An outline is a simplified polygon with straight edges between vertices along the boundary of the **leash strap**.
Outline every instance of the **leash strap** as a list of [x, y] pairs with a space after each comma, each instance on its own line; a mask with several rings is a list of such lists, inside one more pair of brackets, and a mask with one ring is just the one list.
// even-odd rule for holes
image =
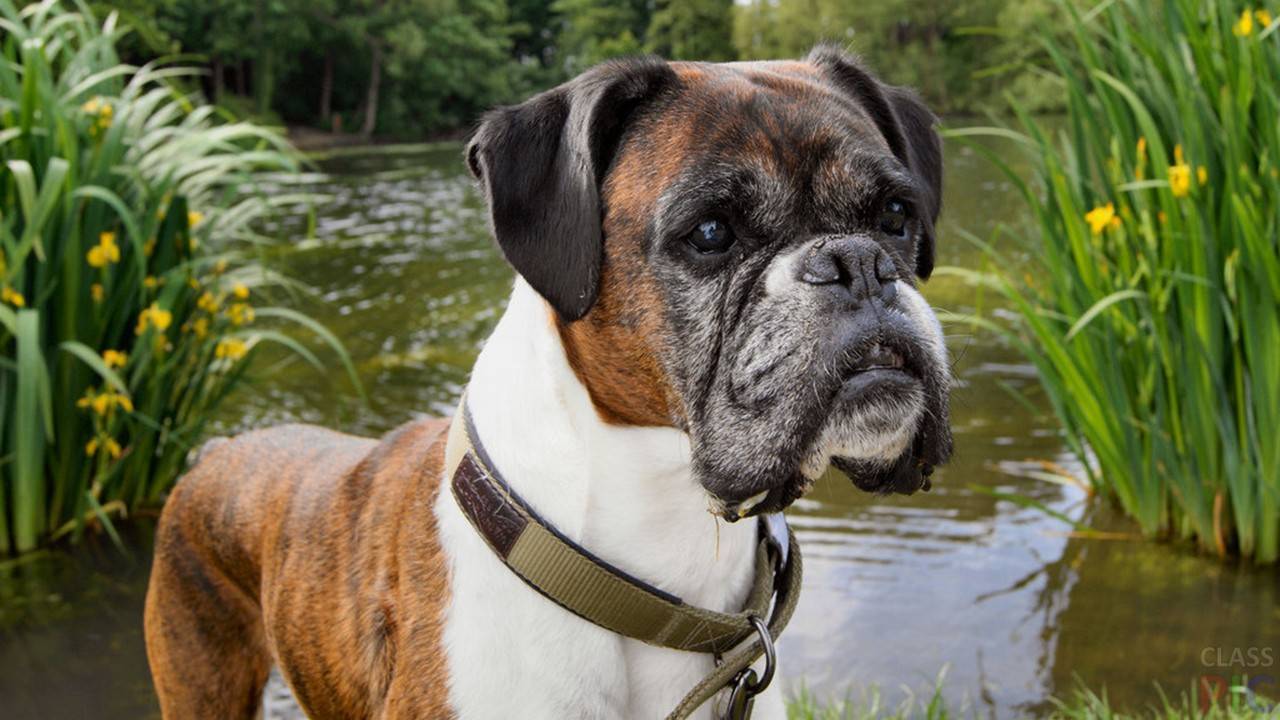
[[[763, 652], [762, 640], [743, 645], [758, 634], [752, 619], [770, 617], [767, 630], [772, 638], [780, 634], [793, 613], [801, 581], [801, 558], [794, 534], [786, 527], [787, 547], [780, 547], [762, 520], [755, 561], [755, 578], [743, 612], [723, 613], [693, 606], [607, 563], [564, 536], [539, 517], [504, 481], [479, 441], [464, 397], [450, 430], [445, 459], [453, 494], [464, 515], [493, 551], [516, 574], [536, 591], [578, 616], [614, 632], [653, 645], [686, 651], [712, 653], [723, 659], [714, 672], [693, 688], [668, 719], [681, 720], [743, 673]], [[776, 594], [772, 616], [768, 612]]]

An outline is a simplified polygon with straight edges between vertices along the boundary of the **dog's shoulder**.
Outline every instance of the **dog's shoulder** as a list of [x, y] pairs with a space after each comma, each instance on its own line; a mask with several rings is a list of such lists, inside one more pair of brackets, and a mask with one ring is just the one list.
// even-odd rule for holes
[[432, 479], [439, 475], [443, 460], [450, 422], [450, 418], [421, 417], [402, 424], [385, 435], [369, 451], [361, 463], [361, 470], [373, 476], [392, 475], [402, 476], [407, 474], [423, 479]]

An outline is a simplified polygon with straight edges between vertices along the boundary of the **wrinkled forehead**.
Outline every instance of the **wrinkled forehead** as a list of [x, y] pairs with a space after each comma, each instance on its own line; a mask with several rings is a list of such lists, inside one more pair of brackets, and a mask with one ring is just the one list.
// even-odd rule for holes
[[910, 192], [913, 179], [897, 158], [868, 112], [822, 74], [820, 68], [805, 62], [685, 63], [671, 63], [680, 81], [672, 92], [644, 113], [627, 134], [606, 184], [607, 202], [612, 208], [651, 212], [686, 199], [735, 201], [762, 211], [799, 201], [821, 207], [856, 205], [892, 186]]

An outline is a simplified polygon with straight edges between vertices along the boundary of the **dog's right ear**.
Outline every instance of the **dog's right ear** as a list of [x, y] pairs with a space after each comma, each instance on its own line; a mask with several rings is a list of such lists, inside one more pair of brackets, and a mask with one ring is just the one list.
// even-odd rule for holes
[[495, 237], [502, 252], [517, 272], [551, 304], [565, 322], [579, 319], [589, 311], [598, 294], [603, 254], [601, 186], [625, 129], [638, 108], [675, 82], [675, 74], [666, 62], [654, 57], [605, 63], [560, 86], [540, 94], [519, 105], [497, 109], [487, 115], [465, 151], [468, 168], [485, 188]]

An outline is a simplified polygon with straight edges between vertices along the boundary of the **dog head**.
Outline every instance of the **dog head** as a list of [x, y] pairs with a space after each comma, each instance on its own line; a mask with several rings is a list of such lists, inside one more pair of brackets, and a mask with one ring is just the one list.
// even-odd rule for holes
[[550, 305], [567, 357], [603, 419], [611, 423], [675, 426], [690, 436], [695, 470], [717, 513], [729, 519], [781, 509], [801, 495], [832, 463], [864, 491], [911, 493], [927, 484], [928, 473], [950, 455], [948, 362], [939, 323], [915, 287], [934, 267], [934, 226], [941, 204], [941, 150], [932, 115], [911, 92], [883, 84], [838, 50], [819, 47], [805, 61], [715, 64], [666, 62], [651, 58], [606, 63], [555, 89], [487, 116], [466, 151], [468, 165], [487, 193], [495, 237], [507, 260]]

